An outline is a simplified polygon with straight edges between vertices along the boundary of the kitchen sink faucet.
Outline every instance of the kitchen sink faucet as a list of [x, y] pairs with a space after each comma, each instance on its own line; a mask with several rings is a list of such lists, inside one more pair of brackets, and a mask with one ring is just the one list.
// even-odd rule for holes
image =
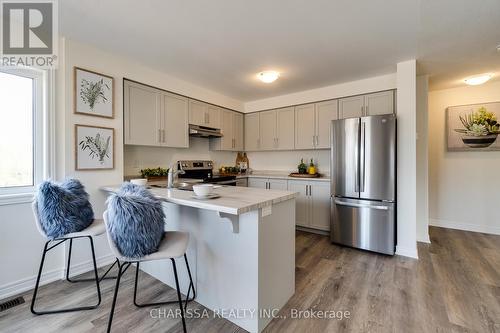
[[170, 188], [174, 188], [174, 178], [179, 174], [183, 174], [185, 173], [184, 170], [183, 171], [181, 167], [179, 170], [175, 170], [176, 166], [177, 168], [177, 163], [175, 163], [169, 168], [167, 176], [167, 188], [172, 189]]

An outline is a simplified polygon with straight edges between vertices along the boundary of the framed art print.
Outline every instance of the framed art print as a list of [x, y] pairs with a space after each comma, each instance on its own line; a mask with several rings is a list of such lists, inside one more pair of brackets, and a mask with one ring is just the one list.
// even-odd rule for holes
[[103, 127], [82, 125], [76, 124], [75, 127], [75, 170], [95, 170], [114, 169], [114, 129]]
[[74, 67], [74, 113], [109, 118], [114, 118], [114, 78], [106, 75], [77, 67]]

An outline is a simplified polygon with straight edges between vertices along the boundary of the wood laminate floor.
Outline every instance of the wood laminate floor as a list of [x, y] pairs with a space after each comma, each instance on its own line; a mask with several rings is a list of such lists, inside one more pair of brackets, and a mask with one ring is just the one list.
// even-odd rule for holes
[[[279, 314], [266, 328], [265, 332], [494, 332], [500, 332], [500, 236], [490, 235], [432, 227], [430, 233], [432, 244], [419, 244], [419, 261], [397, 256], [389, 257], [337, 246], [330, 244], [327, 237], [303, 232], [296, 232], [296, 292]], [[33, 316], [28, 309], [32, 293], [24, 293], [26, 303], [0, 313], [0, 332], [105, 332], [115, 280], [106, 280], [101, 284], [103, 299], [101, 305], [97, 310], [44, 316]], [[136, 308], [132, 303], [134, 268], [130, 268], [122, 281], [114, 322], [114, 332], [182, 332], [182, 326], [177, 319], [163, 318], [159, 319], [151, 318], [150, 313], [151, 308]], [[40, 304], [46, 306], [67, 306], [95, 301], [95, 286], [90, 283], [71, 284], [59, 281], [42, 287], [40, 291]], [[212, 317], [211, 312], [208, 318], [187, 319], [188, 332], [245, 332], [225, 319]], [[146, 274], [141, 273], [141, 300], [159, 301], [166, 298], [174, 298], [176, 292]], [[337, 319], [305, 318], [312, 315], [322, 315], [327, 316], [336, 316], [349, 314], [349, 318]], [[196, 303], [191, 303], [190, 308], [202, 312], [205, 308]], [[162, 307], [166, 310], [176, 310], [176, 305]]]

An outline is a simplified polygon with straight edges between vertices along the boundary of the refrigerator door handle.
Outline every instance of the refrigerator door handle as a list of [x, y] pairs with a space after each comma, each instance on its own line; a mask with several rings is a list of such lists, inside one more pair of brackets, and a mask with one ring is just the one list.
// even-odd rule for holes
[[360, 170], [359, 161], [359, 135], [360, 129], [359, 118], [356, 126], [355, 147], [356, 147], [355, 152], [355, 170], [354, 174], [355, 178], [355, 187], [354, 191], [359, 193], [360, 191], [360, 186], [359, 181], [360, 179], [359, 174]]
[[361, 119], [361, 123], [360, 144], [360, 152], [359, 179], [360, 177], [359, 183], [360, 181], [359, 188], [360, 188], [359, 192], [364, 192], [365, 190], [365, 159], [366, 131], [366, 124]]
[[346, 206], [364, 208], [368, 208], [380, 210], [387, 210], [390, 208], [387, 206], [376, 205], [360, 204], [342, 201], [337, 199], [336, 199], [334, 200], [335, 204]]

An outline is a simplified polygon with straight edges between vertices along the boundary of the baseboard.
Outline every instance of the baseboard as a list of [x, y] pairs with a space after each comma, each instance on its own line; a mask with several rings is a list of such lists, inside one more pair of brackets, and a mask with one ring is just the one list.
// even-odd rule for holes
[[446, 220], [440, 219], [434, 219], [430, 218], [429, 221], [429, 225], [434, 226], [453, 229], [476, 232], [485, 233], [489, 234], [500, 235], [500, 226], [490, 226], [480, 225], [468, 223], [464, 223]]
[[306, 232], [318, 234], [323, 235], [330, 235], [330, 232], [328, 231], [316, 229], [305, 227], [300, 226], [296, 226], [296, 230], [298, 230]]
[[396, 255], [408, 257], [416, 259], [418, 259], [418, 251], [416, 247], [414, 248], [408, 248], [400, 246], [396, 246]]
[[417, 235], [417, 242], [427, 243], [429, 244], [431, 243], [428, 232], [426, 235]]
[[[36, 281], [37, 275], [33, 275], [33, 276], [0, 286], [0, 300], [29, 291], [34, 288]], [[40, 280], [40, 285], [44, 285], [61, 279], [65, 276], [65, 266], [54, 270], [42, 273]], [[78, 275], [93, 270], [93, 265], [91, 260], [74, 265], [72, 265], [70, 272], [71, 276]], [[109, 254], [96, 259], [97, 266], [100, 267], [110, 264], [116, 259], [112, 254]]]

